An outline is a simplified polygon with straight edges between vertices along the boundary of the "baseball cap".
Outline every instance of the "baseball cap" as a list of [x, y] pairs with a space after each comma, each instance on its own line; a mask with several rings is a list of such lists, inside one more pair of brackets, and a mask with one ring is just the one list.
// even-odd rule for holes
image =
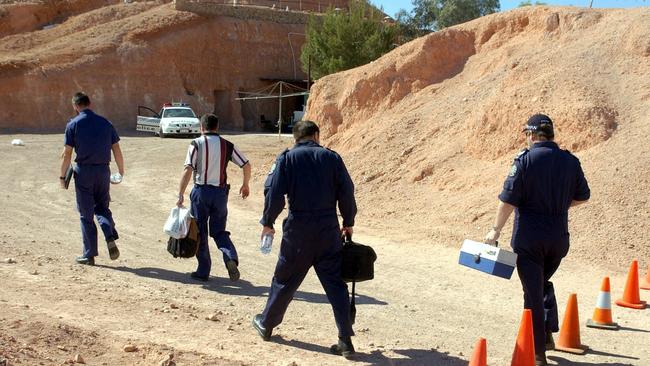
[[523, 130], [523, 132], [529, 131], [538, 134], [542, 134], [551, 137], [554, 135], [553, 128], [553, 123], [551, 119], [547, 115], [541, 114], [535, 114], [529, 118], [526, 125]]

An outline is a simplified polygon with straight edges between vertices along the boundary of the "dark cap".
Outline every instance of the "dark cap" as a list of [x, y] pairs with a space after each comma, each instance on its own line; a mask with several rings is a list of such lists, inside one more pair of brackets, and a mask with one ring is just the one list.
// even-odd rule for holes
[[535, 114], [529, 118], [526, 125], [523, 130], [524, 132], [529, 131], [538, 134], [547, 135], [545, 136], [551, 137], [554, 135], [553, 128], [553, 123], [551, 119], [547, 116], [543, 114]]

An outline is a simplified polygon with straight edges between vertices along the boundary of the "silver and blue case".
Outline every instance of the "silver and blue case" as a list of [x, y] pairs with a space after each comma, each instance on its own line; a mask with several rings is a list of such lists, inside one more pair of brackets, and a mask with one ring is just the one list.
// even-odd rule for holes
[[459, 264], [484, 272], [488, 274], [507, 279], [510, 279], [516, 265], [517, 254], [491, 245], [466, 239], [463, 243], [460, 251]]

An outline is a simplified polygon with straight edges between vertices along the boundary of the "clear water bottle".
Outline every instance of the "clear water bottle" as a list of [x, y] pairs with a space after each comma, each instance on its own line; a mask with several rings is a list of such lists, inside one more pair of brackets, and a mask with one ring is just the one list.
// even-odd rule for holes
[[271, 253], [273, 238], [273, 234], [264, 234], [261, 239], [260, 252], [266, 255], [267, 254]]
[[121, 174], [117, 173], [115, 173], [110, 176], [110, 182], [113, 184], [117, 184], [121, 183], [123, 178]]

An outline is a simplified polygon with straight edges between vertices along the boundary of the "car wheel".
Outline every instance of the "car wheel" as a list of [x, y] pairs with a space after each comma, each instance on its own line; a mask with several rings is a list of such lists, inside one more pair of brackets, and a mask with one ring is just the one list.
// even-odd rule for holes
[[160, 128], [158, 135], [160, 138], [164, 138], [167, 136], [163, 133], [163, 129], [161, 128]]

